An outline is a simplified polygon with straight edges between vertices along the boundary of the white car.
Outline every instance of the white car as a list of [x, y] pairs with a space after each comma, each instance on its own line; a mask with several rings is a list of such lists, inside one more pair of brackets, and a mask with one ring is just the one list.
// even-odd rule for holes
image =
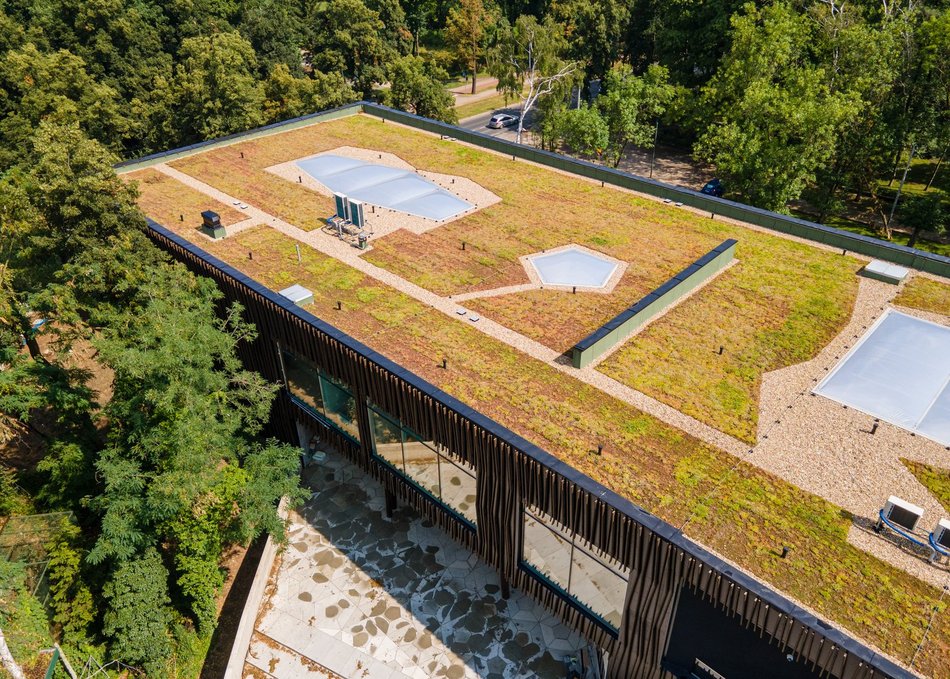
[[487, 125], [488, 128], [497, 129], [516, 125], [520, 119], [519, 116], [504, 113], [500, 113], [492, 116]]

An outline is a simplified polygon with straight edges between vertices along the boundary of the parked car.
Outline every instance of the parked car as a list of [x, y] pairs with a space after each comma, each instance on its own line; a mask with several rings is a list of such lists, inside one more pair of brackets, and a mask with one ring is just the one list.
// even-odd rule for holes
[[498, 113], [493, 115], [487, 124], [487, 127], [494, 129], [498, 129], [515, 125], [519, 122], [520, 117], [515, 115], [504, 113]]
[[718, 178], [715, 178], [708, 182], [707, 182], [701, 190], [701, 193], [718, 197], [722, 197], [724, 192], [724, 188], [721, 182]]

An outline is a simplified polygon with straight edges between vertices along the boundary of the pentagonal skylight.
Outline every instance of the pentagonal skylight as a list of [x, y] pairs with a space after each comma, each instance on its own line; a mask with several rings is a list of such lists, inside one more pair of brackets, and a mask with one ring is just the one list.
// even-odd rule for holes
[[531, 255], [526, 258], [537, 274], [542, 284], [551, 286], [578, 287], [600, 289], [605, 288], [620, 264], [616, 261], [575, 246], [571, 246], [554, 252]]

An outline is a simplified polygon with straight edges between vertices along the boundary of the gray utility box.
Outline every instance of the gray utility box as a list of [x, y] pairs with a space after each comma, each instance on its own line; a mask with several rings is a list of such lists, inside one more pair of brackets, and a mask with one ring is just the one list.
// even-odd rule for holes
[[221, 224], [219, 215], [216, 212], [208, 210], [201, 213], [202, 219], [202, 224], [200, 230], [207, 235], [214, 239], [218, 239], [226, 237], [226, 231], [223, 225]]
[[876, 280], [892, 284], [898, 284], [904, 280], [909, 273], [908, 269], [900, 266], [879, 260], [873, 260], [859, 272], [862, 276]]
[[304, 306], [313, 303], [314, 300], [313, 293], [299, 284], [296, 284], [280, 291], [279, 294], [299, 306]]

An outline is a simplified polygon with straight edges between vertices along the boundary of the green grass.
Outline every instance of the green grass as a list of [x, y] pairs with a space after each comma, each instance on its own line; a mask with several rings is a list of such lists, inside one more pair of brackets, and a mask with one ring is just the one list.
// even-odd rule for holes
[[[902, 192], [908, 195], [920, 196], [925, 194], [925, 188], [932, 175], [937, 164], [937, 159], [915, 158], [912, 162]], [[943, 191], [950, 196], [950, 160], [945, 159], [937, 172], [936, 177], [929, 190], [938, 189]], [[893, 195], [899, 187], [904, 168], [903, 163], [892, 182], [890, 176], [878, 179], [878, 188], [883, 190], [885, 195], [889, 193]], [[906, 157], [902, 162], [906, 164]]]
[[506, 100], [505, 95], [499, 93], [480, 100], [456, 106], [455, 110], [459, 120], [463, 120], [467, 118], [487, 112], [506, 107], [512, 103], [511, 99]]
[[942, 282], [921, 276], [916, 274], [903, 288], [895, 299], [893, 304], [950, 316], [950, 281]]
[[950, 513], [950, 470], [940, 468], [907, 459], [901, 457], [901, 461], [907, 468], [936, 498], [948, 513]]
[[857, 287], [856, 272], [862, 264], [848, 257], [835, 257], [811, 247], [747, 231], [738, 237], [737, 264], [631, 339], [597, 368], [617, 380], [639, 389], [716, 428], [753, 444], [756, 440], [759, 390], [763, 373], [810, 359], [840, 331], [849, 317]]

